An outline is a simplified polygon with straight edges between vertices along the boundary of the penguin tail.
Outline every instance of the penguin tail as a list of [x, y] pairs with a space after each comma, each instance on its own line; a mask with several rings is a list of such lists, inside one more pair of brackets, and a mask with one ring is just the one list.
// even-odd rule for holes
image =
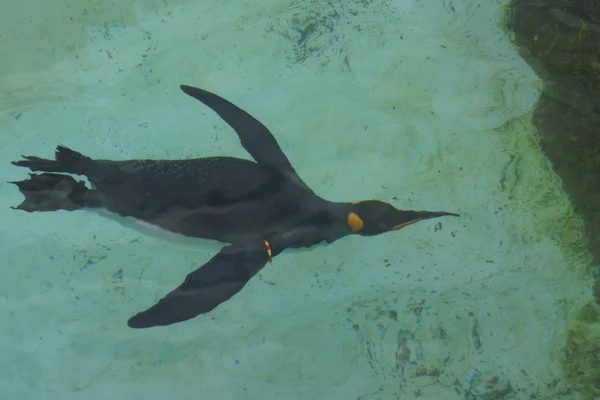
[[29, 174], [31, 178], [21, 181], [9, 182], [16, 185], [21, 193], [25, 196], [25, 200], [19, 205], [11, 208], [29, 212], [42, 211], [46, 211], [67, 210], [71, 211], [92, 205], [96, 192], [87, 188], [83, 181], [77, 181], [72, 177], [67, 175], [48, 173], [41, 174]]
[[14, 161], [12, 163], [13, 165], [28, 168], [32, 171], [57, 172], [68, 173], [83, 175], [93, 159], [85, 156], [78, 152], [61, 145], [56, 147], [55, 156], [55, 160], [51, 160], [33, 156], [22, 156], [24, 160]]

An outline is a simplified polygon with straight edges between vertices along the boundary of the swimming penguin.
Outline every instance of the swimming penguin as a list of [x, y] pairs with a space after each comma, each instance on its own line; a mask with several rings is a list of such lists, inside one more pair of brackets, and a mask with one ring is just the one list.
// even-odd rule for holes
[[[214, 94], [198, 88], [182, 85], [183, 92], [200, 101], [213, 110], [237, 132], [242, 145], [255, 161], [226, 157], [212, 157], [182, 160], [138, 160], [116, 161], [91, 158], [63, 146], [57, 146], [54, 160], [25, 156], [12, 164], [45, 173], [29, 175], [30, 179], [14, 182], [26, 199], [21, 204], [13, 208], [30, 212], [87, 209], [103, 209], [123, 217], [129, 217], [184, 236], [215, 240], [226, 244], [211, 260], [188, 275], [183, 283], [150, 308], [130, 318], [127, 323], [132, 329], [168, 325], [187, 320], [208, 312], [238, 293], [251, 278], [276, 256], [286, 249], [312, 246], [324, 242], [331, 243], [350, 234], [369, 236], [397, 230], [419, 221], [447, 215], [459, 216], [449, 212], [411, 211], [399, 210], [387, 203], [375, 200], [356, 202], [330, 202], [316, 195], [303, 181], [294, 169], [269, 130], [259, 121], [232, 103]], [[92, 184], [92, 189], [87, 188], [85, 183], [65, 174], [85, 175]]]

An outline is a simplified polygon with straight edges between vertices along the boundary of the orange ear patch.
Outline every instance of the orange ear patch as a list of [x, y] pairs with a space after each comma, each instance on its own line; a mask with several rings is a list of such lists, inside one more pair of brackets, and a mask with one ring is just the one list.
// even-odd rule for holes
[[348, 225], [352, 232], [355, 233], [361, 229], [363, 228], [364, 224], [363, 220], [356, 214], [352, 212], [350, 214], [349, 212], [347, 219]]

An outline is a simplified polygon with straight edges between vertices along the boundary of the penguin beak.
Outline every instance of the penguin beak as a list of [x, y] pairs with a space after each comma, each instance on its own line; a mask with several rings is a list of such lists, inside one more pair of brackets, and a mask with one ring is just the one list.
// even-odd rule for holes
[[421, 221], [433, 218], [444, 216], [460, 216], [456, 213], [444, 212], [440, 212], [420, 211], [414, 212], [416, 211], [404, 211], [404, 215], [408, 214], [410, 219], [406, 220], [400, 224], [396, 225], [391, 228], [392, 231], [399, 230], [405, 227]]
[[392, 231], [399, 230], [407, 226], [418, 222], [424, 220], [424, 218], [420, 218], [422, 219], [417, 219], [405, 222], [401, 224], [395, 226], [391, 228]]

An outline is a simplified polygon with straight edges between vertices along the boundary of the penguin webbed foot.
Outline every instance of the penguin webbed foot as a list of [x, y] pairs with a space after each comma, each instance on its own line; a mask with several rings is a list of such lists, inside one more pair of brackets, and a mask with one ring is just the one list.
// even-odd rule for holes
[[31, 212], [40, 211], [75, 210], [83, 206], [79, 203], [84, 193], [88, 190], [83, 183], [77, 182], [73, 177], [66, 175], [47, 173], [41, 174], [29, 174], [30, 178], [25, 180], [9, 182], [14, 184], [18, 187], [20, 192], [25, 196], [25, 200], [16, 207], [10, 208]]

